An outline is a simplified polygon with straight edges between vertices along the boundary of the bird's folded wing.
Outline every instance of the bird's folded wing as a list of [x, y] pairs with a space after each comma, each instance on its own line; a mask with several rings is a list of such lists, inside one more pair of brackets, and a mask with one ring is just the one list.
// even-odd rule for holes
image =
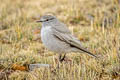
[[71, 33], [69, 29], [68, 30], [68, 26], [67, 28], [66, 25], [60, 22], [55, 24], [53, 24], [55, 25], [51, 27], [53, 28], [59, 32], [64, 33], [70, 34]]
[[62, 33], [54, 29], [53, 30], [53, 35], [58, 38], [62, 41], [66, 42], [67, 43], [71, 45], [69, 46], [72, 46], [78, 49], [91, 55], [95, 57], [97, 57], [95, 55], [90, 52], [86, 49], [82, 47], [80, 41], [71, 34], [68, 34]]
[[62, 41], [63, 41], [70, 44], [71, 45], [72, 45], [78, 48], [81, 48], [81, 44], [79, 40], [70, 34], [67, 34], [59, 32], [58, 31], [53, 29], [53, 35], [58, 38]]

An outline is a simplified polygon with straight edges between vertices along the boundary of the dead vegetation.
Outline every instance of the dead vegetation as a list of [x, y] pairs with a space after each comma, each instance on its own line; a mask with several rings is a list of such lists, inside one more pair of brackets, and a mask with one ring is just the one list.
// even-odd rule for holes
[[[110, 80], [119, 80], [120, 78], [120, 5], [120, 1], [118, 0], [62, 0], [49, 0], [51, 1], [45, 0], [0, 0], [0, 80], [56, 80]], [[88, 56], [84, 54], [75, 53], [67, 54], [67, 61], [62, 64], [60, 69], [54, 72], [52, 71], [57, 65], [57, 57], [58, 55], [46, 50], [41, 42], [39, 33], [40, 31], [41, 25], [34, 22], [38, 19], [43, 15], [48, 13], [52, 13], [53, 14], [63, 22], [68, 25], [69, 28], [82, 43], [93, 52], [101, 57], [102, 58], [98, 60]], [[26, 64], [35, 64], [33, 63], [49, 64], [53, 67], [49, 68], [39, 68], [32, 71], [26, 71], [24, 66], [26, 66]]]

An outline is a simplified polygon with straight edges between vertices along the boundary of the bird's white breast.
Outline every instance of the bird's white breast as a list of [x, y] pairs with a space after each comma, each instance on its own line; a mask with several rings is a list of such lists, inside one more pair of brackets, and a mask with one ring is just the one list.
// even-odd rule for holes
[[52, 32], [51, 26], [45, 26], [47, 27], [42, 27], [41, 32], [41, 39], [44, 45], [45, 44], [49, 41], [49, 40], [52, 35], [51, 36]]
[[53, 46], [54, 38], [52, 33], [52, 29], [51, 28], [53, 27], [49, 26], [45, 26], [47, 27], [42, 27], [41, 32], [41, 39], [43, 43], [45, 46], [46, 47], [51, 50], [54, 45]]
[[64, 44], [65, 43], [57, 39], [54, 35], [52, 30], [53, 30], [51, 26], [45, 26], [47, 27], [42, 27], [41, 32], [41, 39], [43, 43], [45, 46], [46, 47], [50, 50], [52, 51], [62, 53], [60, 52], [65, 52], [66, 49], [64, 49], [68, 46]]
[[42, 27], [41, 32], [41, 38], [43, 39], [48, 35], [50, 35], [47, 33], [51, 33], [51, 26], [45, 26], [47, 27]]

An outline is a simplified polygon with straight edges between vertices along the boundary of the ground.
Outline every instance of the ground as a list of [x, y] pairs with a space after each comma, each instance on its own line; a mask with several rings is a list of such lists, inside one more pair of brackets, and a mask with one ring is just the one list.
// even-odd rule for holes
[[[0, 0], [0, 80], [74, 80], [119, 80], [120, 78], [120, 5], [120, 1], [118, 0], [62, 0], [8, 0]], [[50, 51], [45, 48], [41, 41], [40, 36], [41, 23], [36, 23], [35, 21], [40, 19], [40, 17], [48, 13], [51, 14], [55, 15], [59, 20], [66, 24], [72, 33], [73, 34], [80, 40], [84, 47], [88, 48], [88, 49], [100, 58], [96, 58], [98, 59], [89, 56], [83, 53], [68, 53], [66, 56], [66, 61], [63, 62], [58, 70], [54, 71], [58, 63], [58, 54]], [[28, 70], [25, 65], [34, 64], [38, 64], [36, 63], [43, 64], [50, 64], [50, 68], [45, 67], [37, 68], [32, 71], [28, 71]]]

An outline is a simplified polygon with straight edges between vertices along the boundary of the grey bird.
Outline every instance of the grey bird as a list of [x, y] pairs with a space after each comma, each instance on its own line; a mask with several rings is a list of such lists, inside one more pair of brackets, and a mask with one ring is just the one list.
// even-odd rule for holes
[[55, 16], [51, 15], [45, 15], [41, 17], [39, 21], [38, 19], [37, 22], [41, 22], [42, 23], [41, 34], [41, 39], [45, 47], [50, 50], [54, 52], [59, 53], [60, 56], [59, 57], [60, 62], [62, 62], [64, 60], [65, 56], [65, 54], [63, 57], [60, 55], [72, 52], [81, 52], [81, 51], [86, 53], [94, 57], [98, 57], [97, 56], [93, 54], [83, 47], [82, 46], [79, 40], [71, 34], [70, 30], [66, 27], [66, 25], [58, 20]]

